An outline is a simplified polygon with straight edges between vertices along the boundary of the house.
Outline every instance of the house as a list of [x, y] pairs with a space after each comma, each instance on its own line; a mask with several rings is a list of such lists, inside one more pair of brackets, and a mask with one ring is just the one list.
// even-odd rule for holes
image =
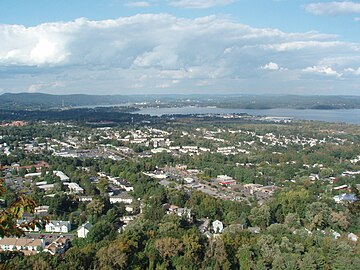
[[357, 196], [356, 198], [355, 194], [350, 194], [342, 193], [344, 194], [337, 195], [332, 198], [334, 199], [336, 203], [340, 203], [347, 202], [352, 203], [356, 201], [357, 201]]
[[93, 197], [91, 196], [78, 196], [78, 200], [81, 202], [91, 202], [93, 199]]
[[338, 190], [347, 189], [348, 187], [346, 184], [344, 185], [338, 186], [333, 188], [333, 190]]
[[176, 214], [180, 217], [187, 220], [187, 221], [191, 222], [193, 221], [193, 217], [192, 210], [188, 208], [177, 208], [175, 211]]
[[48, 232], [49, 232], [68, 233], [71, 229], [71, 225], [69, 221], [63, 221], [51, 220], [50, 222], [45, 225], [45, 231]]
[[348, 234], [348, 239], [354, 242], [357, 242], [358, 238], [358, 236], [353, 233], [349, 233], [351, 234]]
[[55, 240], [44, 248], [43, 252], [48, 252], [52, 255], [59, 254], [63, 254], [70, 246], [70, 240], [69, 238], [64, 236], [60, 236]]
[[255, 234], [259, 234], [261, 230], [260, 227], [248, 227], [248, 231], [250, 231], [250, 233]]
[[132, 206], [127, 206], [126, 205], [125, 210], [130, 213], [134, 212], [135, 208]]
[[26, 173], [24, 177], [27, 178], [40, 177], [41, 175], [41, 173], [28, 173], [27, 175]]
[[37, 226], [34, 227], [34, 229], [28, 228], [30, 229], [24, 228], [26, 227], [21, 227], [21, 223], [22, 224], [25, 224], [29, 222], [29, 220], [19, 219], [17, 221], [17, 228], [18, 226], [19, 228], [20, 226], [23, 231], [28, 232], [39, 232], [40, 230], [41, 229]]
[[120, 221], [127, 225], [128, 224], [132, 221], [136, 219], [138, 217], [134, 216], [124, 216], [120, 218]]
[[133, 197], [128, 194], [124, 192], [118, 195], [110, 196], [109, 199], [111, 204], [118, 203], [131, 204], [133, 201], [134, 200]]
[[122, 189], [126, 190], [127, 192], [135, 190], [134, 189], [126, 180], [120, 179], [116, 179], [116, 177], [114, 183], [120, 187]]
[[236, 183], [236, 180], [227, 180], [225, 181], [220, 181], [219, 184], [223, 186], [227, 186], [236, 185], [237, 181]]
[[341, 234], [335, 231], [332, 231], [332, 236], [333, 234], [334, 239], [339, 239], [337, 238], [341, 237]]
[[176, 211], [179, 207], [175, 205], [171, 205], [167, 203], [165, 204], [163, 204], [162, 208], [163, 206], [163, 208], [166, 212], [166, 214], [169, 214], [176, 213]]
[[321, 179], [320, 178], [318, 174], [311, 174], [309, 177], [310, 180], [313, 181]]
[[204, 233], [208, 231], [209, 227], [210, 220], [207, 217], [206, 219], [202, 219], [201, 222], [202, 222], [198, 228], [201, 233]]
[[72, 183], [64, 183], [65, 187], [66, 185], [70, 191], [70, 193], [76, 194], [80, 194], [84, 193], [84, 189], [82, 188], [76, 183], [70, 182]]
[[49, 206], [44, 205], [42, 206], [35, 207], [34, 212], [37, 215], [48, 215], [49, 211]]
[[78, 238], [86, 238], [88, 233], [90, 230], [92, 226], [90, 223], [86, 223], [82, 225], [77, 229]]
[[53, 171], [53, 174], [59, 177], [62, 182], [68, 182], [70, 179], [66, 174], [61, 171]]
[[166, 214], [175, 214], [180, 217], [185, 219], [190, 222], [193, 222], [193, 217], [192, 210], [188, 208], [182, 208], [175, 205], [171, 205], [166, 203], [162, 206], [163, 208], [166, 212]]
[[212, 230], [216, 233], [222, 233], [224, 229], [224, 226], [222, 222], [218, 220], [216, 220], [212, 222]]
[[39, 253], [41, 249], [43, 249], [45, 245], [45, 243], [43, 239], [39, 239], [19, 238], [10, 238], [6, 237], [1, 239], [0, 240], [0, 252], [9, 251], [19, 251], [25, 254], [26, 255], [33, 255]]
[[185, 179], [184, 177], [184, 182], [187, 182], [185, 183], [190, 184], [194, 182], [194, 179], [190, 177], [186, 177]]
[[55, 188], [55, 184], [45, 184], [43, 185], [38, 185], [36, 186], [40, 189], [42, 189], [46, 191], [53, 190]]

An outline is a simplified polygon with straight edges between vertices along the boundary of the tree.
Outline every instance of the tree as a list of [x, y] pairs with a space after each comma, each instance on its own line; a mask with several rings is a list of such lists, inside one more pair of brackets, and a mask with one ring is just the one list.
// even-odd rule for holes
[[[20, 194], [21, 195], [17, 195], [15, 201], [10, 204], [7, 208], [0, 212], [0, 237], [17, 236], [22, 236], [24, 233], [23, 228], [30, 229], [34, 229], [36, 226], [41, 227], [41, 220], [35, 219], [28, 222], [23, 222], [18, 228], [16, 220], [21, 219], [24, 213], [33, 213], [37, 203], [30, 198]], [[0, 179], [0, 196], [2, 196], [5, 191], [4, 183], [2, 179]], [[46, 219], [43, 220], [46, 221]]]
[[259, 207], [255, 207], [251, 210], [250, 214], [249, 219], [250, 220], [252, 225], [259, 226], [262, 228], [266, 228], [270, 223], [270, 219], [271, 215], [270, 211], [270, 207], [264, 204], [265, 205], [263, 205]]
[[101, 178], [97, 185], [97, 187], [99, 190], [101, 194], [105, 194], [107, 191], [109, 183], [107, 179], [105, 178]]
[[183, 235], [182, 240], [184, 247], [184, 258], [190, 265], [194, 265], [195, 268], [199, 268], [199, 266], [203, 257], [203, 245], [202, 245], [200, 236], [197, 231], [193, 231], [188, 234]]
[[156, 240], [155, 243], [155, 247], [158, 251], [160, 255], [164, 260], [168, 260], [175, 256], [177, 256], [183, 249], [183, 245], [180, 240], [170, 237], [164, 237], [166, 238], [161, 238]]
[[327, 204], [319, 202], [314, 202], [307, 207], [306, 217], [310, 225], [311, 230], [318, 229], [324, 229], [330, 225], [331, 221], [331, 210], [328, 206]]
[[284, 224], [290, 229], [293, 230], [300, 228], [301, 224], [299, 217], [296, 213], [289, 213], [285, 218]]
[[247, 245], [242, 245], [238, 250], [236, 256], [239, 261], [240, 267], [241, 270], [248, 270], [252, 269], [252, 263], [253, 265], [252, 256], [251, 246]]
[[95, 243], [99, 242], [105, 238], [110, 239], [108, 238], [113, 239], [113, 235], [114, 229], [112, 224], [108, 222], [104, 221], [100, 221], [93, 226], [92, 227], [87, 235], [87, 241], [90, 243]]
[[334, 212], [332, 212], [331, 215], [331, 220], [333, 225], [331, 226], [335, 229], [339, 229], [345, 231], [348, 227], [350, 223], [347, 218], [347, 217], [344, 212], [338, 212], [340, 213]]
[[88, 213], [96, 219], [101, 215], [104, 213], [105, 209], [105, 204], [99, 199], [95, 199], [88, 204], [87, 204], [86, 208]]
[[100, 249], [95, 256], [99, 259], [98, 260], [99, 269], [128, 269], [127, 266], [127, 262], [129, 258], [130, 252], [134, 244], [130, 242], [130, 243], [126, 241], [120, 241], [122, 240], [111, 243], [110, 245], [109, 245]]

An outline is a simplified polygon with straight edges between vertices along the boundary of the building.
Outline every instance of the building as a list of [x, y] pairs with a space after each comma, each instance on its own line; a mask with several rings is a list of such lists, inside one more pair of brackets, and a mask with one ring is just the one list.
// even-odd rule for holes
[[180, 217], [187, 220], [189, 222], [193, 222], [194, 219], [193, 214], [191, 209], [187, 208], [177, 208], [175, 211], [176, 214]]
[[93, 199], [93, 197], [91, 196], [78, 196], [78, 200], [81, 202], [91, 202]]
[[64, 183], [64, 185], [68, 187], [70, 191], [70, 193], [76, 194], [80, 194], [84, 193], [84, 189], [82, 188], [76, 183], [70, 182], [72, 183]]
[[53, 255], [58, 254], [63, 254], [70, 246], [70, 239], [64, 236], [61, 236], [55, 240], [44, 248], [43, 252], [48, 252]]
[[59, 177], [62, 182], [68, 182], [70, 179], [66, 174], [61, 171], [53, 171], [53, 174]]
[[49, 232], [68, 233], [71, 229], [71, 225], [69, 221], [63, 221], [51, 220], [50, 222], [45, 225], [45, 231], [48, 232]]
[[78, 238], [86, 238], [88, 233], [90, 230], [92, 226], [90, 223], [86, 223], [82, 225], [77, 229]]
[[21, 231], [30, 232], [39, 232], [40, 230], [41, 229], [37, 226], [34, 226], [34, 229], [28, 228], [30, 229], [23, 227], [21, 227], [22, 224], [26, 224], [30, 221], [29, 220], [19, 219], [17, 221], [17, 227], [21, 228], [23, 230]]
[[248, 227], [248, 231], [253, 234], [259, 234], [261, 230], [260, 227]]
[[354, 242], [357, 242], [358, 238], [358, 236], [353, 233], [349, 233], [351, 234], [348, 234], [348, 239]]
[[214, 232], [215, 233], [222, 233], [224, 229], [224, 226], [222, 222], [218, 220], [216, 220], [212, 222], [212, 229]]
[[49, 206], [44, 205], [42, 206], [35, 207], [34, 212], [37, 215], [48, 215], [49, 213]]
[[110, 196], [109, 199], [111, 204], [118, 203], [131, 204], [133, 202], [134, 198], [125, 192], [118, 195]]
[[333, 197], [333, 199], [334, 199], [336, 203], [340, 203], [347, 202], [352, 203], [356, 201], [357, 201], [357, 196], [356, 198], [355, 194], [348, 194], [344, 193]]
[[7, 237], [0, 239], [0, 252], [9, 251], [19, 251], [25, 254], [26, 255], [33, 255], [39, 253], [41, 249], [45, 248], [45, 243], [43, 239], [39, 239], [19, 238], [10, 238]]

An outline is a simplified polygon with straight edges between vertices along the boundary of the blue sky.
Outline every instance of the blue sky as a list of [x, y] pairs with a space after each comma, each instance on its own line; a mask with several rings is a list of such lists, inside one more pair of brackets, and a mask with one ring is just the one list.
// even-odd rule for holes
[[0, 92], [25, 92], [115, 94], [167, 93], [244, 93], [347, 94], [360, 95], [360, 1], [294, 0], [144, 0], [137, 1], [115, 0], [64, 0], [60, 1], [40, 0], [1, 0], [0, 6]]

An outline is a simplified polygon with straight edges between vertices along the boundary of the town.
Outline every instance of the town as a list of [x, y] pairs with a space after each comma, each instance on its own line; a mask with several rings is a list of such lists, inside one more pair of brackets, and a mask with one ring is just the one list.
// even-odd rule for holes
[[[216, 123], [184, 124], [184, 118], [170, 122], [166, 128], [160, 128], [155, 124], [130, 125], [114, 127], [92, 127], [66, 122], [17, 122], [5, 124], [0, 128], [1, 173], [6, 190], [2, 198], [2, 207], [9, 206], [16, 198], [15, 194], [24, 194], [34, 199], [37, 204], [32, 213], [26, 213], [16, 221], [16, 226], [23, 229], [24, 235], [20, 237], [3, 237], [0, 241], [1, 252], [17, 251], [29, 256], [40, 253], [65, 254], [70, 247], [100, 241], [114, 234], [122, 234], [141, 220], [160, 220], [163, 215], [175, 216], [197, 231], [207, 239], [213, 239], [226, 232], [236, 230], [244, 230], [257, 235], [270, 224], [255, 215], [260, 215], [273, 196], [279, 197], [286, 190], [307, 187], [318, 200], [331, 199], [338, 209], [357, 203], [360, 177], [359, 127], [342, 125], [335, 128], [332, 124], [287, 121], [268, 121], [252, 124]], [[332, 226], [330, 231], [323, 226], [313, 227], [334, 239], [343, 238], [357, 244], [359, 225], [343, 212], [332, 212], [337, 217], [345, 220], [341, 226]], [[219, 213], [216, 206], [202, 206], [203, 200], [218, 204], [230, 205]], [[34, 220], [40, 220], [39, 224], [30, 229], [23, 225]], [[311, 223], [303, 228], [312, 234]], [[299, 194], [306, 191], [299, 189]]]

